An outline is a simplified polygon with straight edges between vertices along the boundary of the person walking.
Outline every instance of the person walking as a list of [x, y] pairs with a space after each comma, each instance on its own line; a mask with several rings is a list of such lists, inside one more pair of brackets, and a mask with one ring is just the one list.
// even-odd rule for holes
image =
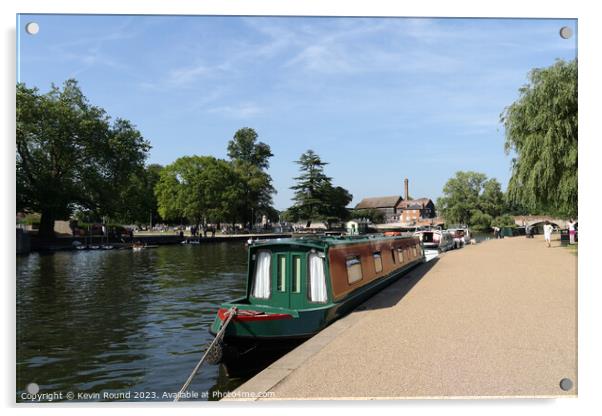
[[573, 245], [574, 243], [575, 245], [575, 238], [576, 232], [575, 225], [576, 225], [575, 221], [571, 218], [568, 224], [569, 232], [569, 244]]
[[547, 244], [548, 249], [550, 246], [551, 248], [551, 241], [552, 229], [552, 225], [547, 221], [546, 221], [543, 228], [544, 234], [544, 239]]

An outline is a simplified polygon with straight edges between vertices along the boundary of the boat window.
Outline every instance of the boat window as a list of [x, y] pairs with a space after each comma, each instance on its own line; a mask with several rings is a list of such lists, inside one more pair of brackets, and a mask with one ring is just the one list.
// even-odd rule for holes
[[391, 253], [393, 264], [397, 263], [396, 262], [395, 250], [393, 249], [391, 249]]
[[270, 278], [271, 256], [270, 251], [262, 250], [257, 253], [255, 265], [255, 272], [253, 282], [253, 286], [252, 295], [256, 298], [261, 298], [266, 299], [270, 297]]
[[414, 258], [415, 257], [417, 256], [417, 250], [416, 246], [413, 246], [412, 249]]
[[362, 279], [362, 273], [360, 256], [351, 256], [347, 257], [346, 261], [348, 280], [349, 283], [353, 283], [358, 281]]
[[403, 249], [399, 248], [397, 250], [398, 255], [398, 259], [400, 263], [402, 263], [404, 262], [404, 258]]
[[382, 272], [383, 268], [382, 263], [381, 252], [374, 252], [373, 255], [375, 271], [377, 273]]
[[297, 255], [292, 255], [292, 286], [291, 291], [294, 293], [300, 293], [301, 289], [301, 256]]
[[309, 269], [309, 284], [310, 288], [309, 293], [311, 302], [327, 302], [327, 293], [323, 258], [319, 257], [317, 253], [310, 253], [308, 257]]
[[286, 291], [286, 255], [277, 255], [277, 291], [283, 292]]

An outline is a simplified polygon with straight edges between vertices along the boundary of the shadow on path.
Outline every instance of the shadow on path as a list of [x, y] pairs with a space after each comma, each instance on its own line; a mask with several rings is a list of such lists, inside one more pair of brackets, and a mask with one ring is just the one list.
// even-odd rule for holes
[[405, 275], [400, 278], [396, 281], [373, 296], [355, 309], [355, 311], [360, 311], [387, 308], [394, 306], [430, 271], [439, 260], [439, 258], [435, 258], [428, 262], [417, 266]]

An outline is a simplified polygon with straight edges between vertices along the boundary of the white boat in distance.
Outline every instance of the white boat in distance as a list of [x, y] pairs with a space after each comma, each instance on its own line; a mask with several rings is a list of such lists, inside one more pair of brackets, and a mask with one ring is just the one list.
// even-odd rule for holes
[[414, 235], [418, 237], [422, 243], [425, 249], [435, 249], [440, 252], [444, 252], [450, 250], [454, 248], [454, 241], [452, 236], [450, 232], [446, 230], [434, 229], [428, 229], [426, 230], [420, 230], [415, 232]]
[[466, 227], [459, 227], [457, 228], [451, 228], [447, 230], [451, 233], [452, 238], [454, 242], [454, 247], [455, 249], [463, 247], [471, 242], [471, 237], [469, 229]]

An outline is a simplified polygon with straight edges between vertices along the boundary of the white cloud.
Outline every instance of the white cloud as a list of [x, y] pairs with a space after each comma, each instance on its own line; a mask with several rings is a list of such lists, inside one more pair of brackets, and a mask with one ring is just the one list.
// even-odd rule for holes
[[167, 79], [167, 83], [178, 86], [189, 84], [197, 80], [198, 78], [203, 77], [211, 73], [212, 70], [203, 64], [199, 64], [188, 67], [176, 68], [171, 70], [168, 75]]
[[249, 103], [242, 103], [244, 104], [229, 105], [219, 106], [208, 109], [206, 112], [221, 115], [226, 117], [233, 118], [244, 119], [256, 116], [262, 113], [263, 109], [255, 104]]

